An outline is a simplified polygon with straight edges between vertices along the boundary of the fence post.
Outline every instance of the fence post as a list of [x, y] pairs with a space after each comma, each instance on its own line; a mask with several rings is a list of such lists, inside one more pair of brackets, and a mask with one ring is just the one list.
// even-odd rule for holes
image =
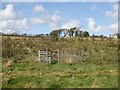
[[46, 49], [46, 51], [46, 63], [48, 60], [47, 61], [48, 54]]
[[51, 63], [51, 52], [48, 52], [48, 62]]
[[38, 52], [38, 59], [40, 62], [40, 49]]
[[58, 51], [57, 49], [58, 59], [58, 63], [60, 60], [59, 49]]

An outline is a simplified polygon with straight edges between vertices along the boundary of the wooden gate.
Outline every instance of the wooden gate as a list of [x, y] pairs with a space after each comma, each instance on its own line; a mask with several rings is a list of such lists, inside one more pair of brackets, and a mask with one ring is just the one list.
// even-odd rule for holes
[[59, 54], [59, 50], [50, 51], [44, 50], [39, 50], [38, 53], [38, 59], [40, 62], [44, 62], [49, 63], [53, 60], [57, 60], [59, 62], [60, 59]]

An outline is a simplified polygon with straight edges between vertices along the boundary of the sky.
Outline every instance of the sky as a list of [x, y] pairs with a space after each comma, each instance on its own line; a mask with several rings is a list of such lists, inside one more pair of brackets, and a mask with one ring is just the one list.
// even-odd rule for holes
[[4, 2], [0, 3], [2, 6], [2, 8], [0, 10], [0, 32], [9, 33], [14, 33], [12, 32], [20, 33], [35, 34], [39, 34], [43, 33], [45, 34], [49, 33], [53, 30], [64, 28], [68, 29], [74, 27], [79, 27], [84, 31], [88, 31], [91, 35], [94, 34], [100, 35], [102, 34], [108, 36], [109, 34], [113, 34], [118, 32], [118, 4], [114, 2], [115, 3], [111, 2]]

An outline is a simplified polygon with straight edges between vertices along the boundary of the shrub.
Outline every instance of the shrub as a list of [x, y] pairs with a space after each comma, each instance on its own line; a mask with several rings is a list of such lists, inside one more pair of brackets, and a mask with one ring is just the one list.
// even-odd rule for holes
[[56, 60], [52, 60], [51, 63], [53, 65], [59, 62]]

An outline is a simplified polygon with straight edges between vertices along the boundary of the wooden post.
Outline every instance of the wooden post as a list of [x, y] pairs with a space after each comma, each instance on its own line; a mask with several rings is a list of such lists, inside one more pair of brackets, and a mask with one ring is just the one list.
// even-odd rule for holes
[[48, 52], [48, 60], [50, 64], [51, 62], [51, 52]]
[[46, 63], [48, 60], [47, 61], [48, 54], [46, 49], [46, 51]]
[[60, 60], [59, 49], [58, 51], [57, 49], [58, 59], [58, 63]]
[[38, 52], [38, 59], [40, 62], [40, 49]]

